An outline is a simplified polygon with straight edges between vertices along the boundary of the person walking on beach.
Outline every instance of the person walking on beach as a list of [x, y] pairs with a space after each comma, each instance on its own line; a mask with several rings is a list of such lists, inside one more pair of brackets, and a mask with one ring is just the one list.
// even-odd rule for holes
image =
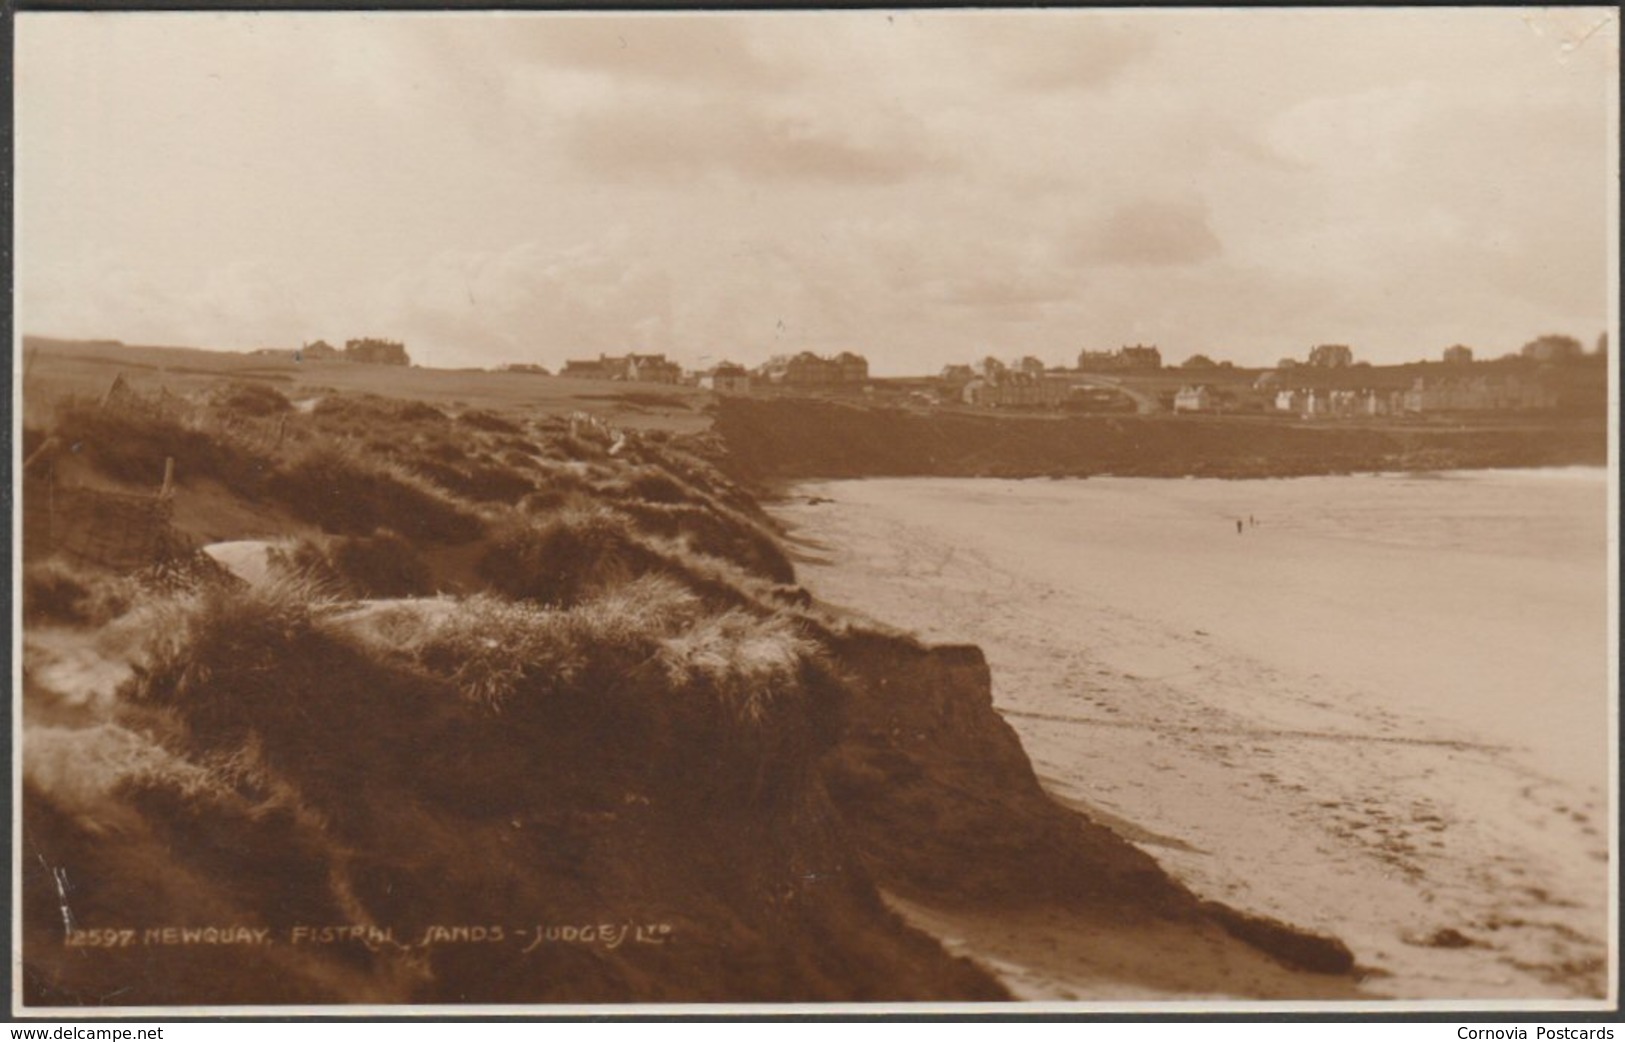
[[1242, 520], [1238, 518], [1235, 523], [1236, 523], [1236, 531], [1238, 535], [1242, 534], [1243, 530], [1243, 524]]

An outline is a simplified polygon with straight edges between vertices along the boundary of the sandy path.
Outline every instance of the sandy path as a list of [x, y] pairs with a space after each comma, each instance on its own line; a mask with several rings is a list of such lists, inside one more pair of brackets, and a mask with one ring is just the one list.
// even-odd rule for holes
[[[1423, 489], [1401, 488], [1419, 521], [1399, 539], [1372, 539], [1357, 511], [1317, 528], [1314, 507], [1333, 490], [1323, 484], [1184, 482], [1148, 502], [1131, 482], [1095, 483], [1112, 530], [1107, 536], [1061, 483], [913, 481], [826, 483], [799, 490], [834, 502], [790, 501], [777, 513], [821, 548], [799, 569], [815, 594], [934, 639], [980, 643], [993, 667], [996, 704], [1016, 728], [1051, 793], [1119, 829], [1204, 895], [1343, 937], [1372, 974], [1366, 989], [1393, 997], [1470, 1000], [1599, 998], [1606, 987], [1608, 902], [1607, 699], [1603, 619], [1582, 619], [1598, 574], [1540, 554], [1525, 519], [1506, 517], [1519, 552], [1446, 552], [1462, 532], [1434, 524], [1442, 501]], [[1036, 949], [1023, 964], [1006, 935], [993, 959], [1021, 969], [1022, 987], [1037, 995], [1076, 991]], [[1234, 535], [1232, 495], [1299, 520]], [[1550, 525], [1565, 540], [1563, 495], [1556, 495]], [[1206, 540], [1211, 552], [1167, 554], [1184, 540]], [[1469, 494], [1467, 522], [1484, 504]]]

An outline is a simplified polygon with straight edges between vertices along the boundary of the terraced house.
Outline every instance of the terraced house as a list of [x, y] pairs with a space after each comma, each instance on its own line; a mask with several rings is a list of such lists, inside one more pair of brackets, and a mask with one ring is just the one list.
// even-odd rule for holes
[[852, 387], [863, 386], [868, 380], [868, 361], [862, 356], [847, 351], [828, 358], [804, 351], [791, 356], [776, 356], [759, 368], [758, 375], [767, 383], [795, 388]]
[[568, 359], [560, 372], [561, 376], [584, 379], [614, 380], [674, 384], [681, 379], [681, 367], [667, 359], [664, 354], [631, 354], [623, 356], [609, 356], [602, 354], [596, 359]]

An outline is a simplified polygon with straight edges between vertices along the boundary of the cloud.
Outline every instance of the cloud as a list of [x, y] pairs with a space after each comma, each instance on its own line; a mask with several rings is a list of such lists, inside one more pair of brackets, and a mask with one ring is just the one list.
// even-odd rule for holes
[[397, 275], [374, 291], [369, 313], [380, 330], [424, 349], [413, 353], [429, 360], [454, 358], [485, 364], [512, 361], [561, 362], [565, 357], [635, 349], [660, 351], [669, 348], [672, 292], [669, 277], [659, 263], [637, 259], [623, 236], [610, 236], [606, 241], [553, 252], [531, 241], [497, 251], [445, 251]]
[[1073, 249], [1073, 257], [1087, 264], [1146, 266], [1172, 266], [1193, 265], [1221, 256], [1222, 244], [1210, 226], [1206, 206], [1200, 202], [1142, 199], [1119, 205], [1077, 237]]
[[117, 17], [36, 14], [18, 21], [18, 318], [31, 331], [242, 347], [372, 333], [399, 337], [429, 365], [560, 358], [637, 347], [756, 360], [777, 349], [863, 349], [881, 372], [926, 371], [988, 350], [1068, 358], [1081, 346], [1158, 340], [1167, 352], [1267, 362], [1321, 340], [1349, 340], [1364, 357], [1414, 357], [1456, 339], [1490, 349], [1501, 329], [1517, 343], [1552, 327], [1588, 336], [1606, 319], [1617, 175], [1617, 19], [1587, 38], [1593, 17], [1429, 9], [1413, 12], [840, 11], [735, 14], [189, 14]]
[[156, 279], [139, 259], [99, 250], [60, 264], [36, 267], [19, 280], [20, 319], [25, 331], [88, 337], [114, 337], [132, 343], [208, 346], [227, 349], [293, 345], [314, 321], [314, 302], [299, 289], [296, 276], [261, 259], [241, 259], [216, 265], [198, 279]]
[[936, 296], [941, 302], [956, 307], [995, 314], [1037, 316], [1045, 305], [1068, 301], [1076, 296], [1079, 281], [1073, 279], [1036, 277], [1033, 273], [1018, 273], [993, 270], [978, 272], [949, 280], [936, 286]]
[[726, 173], [747, 181], [814, 182], [836, 185], [895, 184], [944, 166], [917, 133], [911, 133], [905, 121], [888, 137], [869, 127], [835, 128], [813, 114], [767, 111], [747, 103], [722, 106], [604, 107], [574, 118], [565, 137], [566, 146], [576, 160], [601, 177], [616, 179], [691, 177], [703, 173]]
[[502, 37], [502, 52], [512, 58], [556, 69], [562, 68], [598, 74], [620, 81], [649, 81], [663, 86], [680, 85], [720, 89], [779, 89], [801, 78], [796, 64], [766, 57], [746, 31], [744, 22], [725, 17], [683, 17], [636, 14], [594, 17], [549, 17], [514, 19]]
[[945, 17], [940, 27], [976, 68], [1015, 88], [1038, 91], [1096, 89], [1106, 86], [1149, 57], [1156, 47], [1156, 37], [1144, 19], [1132, 23], [1095, 12], [1075, 12], [1049, 17], [972, 14]]

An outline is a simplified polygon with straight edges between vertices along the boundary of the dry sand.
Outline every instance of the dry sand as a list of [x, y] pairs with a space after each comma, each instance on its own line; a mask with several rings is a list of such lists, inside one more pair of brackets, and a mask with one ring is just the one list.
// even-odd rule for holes
[[[1136, 841], [1201, 894], [1341, 937], [1355, 950], [1371, 997], [1482, 1001], [1600, 999], [1609, 988], [1610, 735], [1606, 476], [1593, 470], [1248, 481], [886, 479], [804, 485], [776, 511], [807, 544], [801, 576], [816, 595], [936, 640], [981, 644], [993, 669], [995, 702], [1018, 732], [1050, 793]], [[1099, 975], [1099, 958], [1060, 927], [1037, 924], [1025, 949], [1020, 934], [915, 908], [915, 917], [985, 958], [1025, 998], [1143, 996], [1145, 988]]]

